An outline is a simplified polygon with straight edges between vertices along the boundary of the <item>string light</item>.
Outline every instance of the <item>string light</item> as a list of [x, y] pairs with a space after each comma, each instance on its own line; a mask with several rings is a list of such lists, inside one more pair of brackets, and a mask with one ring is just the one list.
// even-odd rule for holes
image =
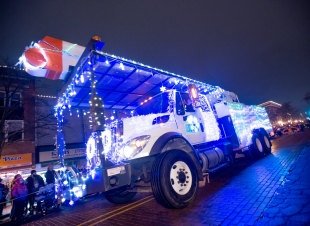
[[211, 108], [206, 96], [201, 94], [199, 94], [199, 105], [202, 107], [197, 109], [197, 111], [200, 111], [200, 113], [202, 116], [202, 118], [204, 126], [206, 141], [207, 142], [219, 140], [221, 137], [221, 133], [215, 116], [211, 109]]
[[42, 95], [39, 94], [35, 96], [46, 98], [53, 98], [54, 99], [58, 97], [54, 96]]
[[161, 92], [165, 92], [166, 91], [166, 87], [162, 86], [161, 85], [160, 90]]
[[[175, 105], [174, 99], [175, 89], [180, 90], [186, 90], [187, 84], [194, 83], [200, 92], [206, 94], [199, 96], [201, 109], [196, 112], [200, 114], [205, 130], [205, 141], [214, 141], [220, 139], [220, 131], [215, 117], [209, 104], [208, 98], [220, 98], [224, 91], [220, 87], [207, 84], [166, 71], [123, 58], [98, 51], [95, 51], [106, 57], [103, 62], [89, 61], [93, 53], [92, 51], [88, 57], [81, 59], [81, 65], [77, 68], [77, 72], [63, 94], [59, 99], [55, 108], [58, 116], [57, 118], [59, 125], [63, 120], [62, 110], [71, 108], [71, 100], [77, 95], [76, 86], [79, 82], [83, 84], [89, 79], [93, 90], [95, 89], [98, 78], [91, 74], [91, 67], [94, 66], [93, 71], [100, 67], [108, 68], [112, 61], [116, 61], [116, 65], [122, 70], [128, 70], [127, 64], [134, 64], [134, 68], [136, 68], [136, 73], [151, 72], [153, 75], [159, 72], [173, 77], [167, 80], [170, 83], [169, 90], [165, 87], [166, 83], [162, 84], [160, 88], [161, 93], [167, 92], [168, 94], [164, 100], [167, 104], [167, 111], [160, 113], [152, 113], [145, 115], [134, 115], [134, 111], [128, 112], [129, 117], [119, 120], [119, 116], [113, 110], [112, 115], [104, 115], [103, 103], [101, 98], [93, 93], [89, 93], [91, 96], [89, 104], [92, 109], [83, 111], [83, 114], [89, 116], [90, 127], [101, 126], [103, 132], [98, 132], [96, 137], [92, 133], [87, 142], [87, 147], [86, 151], [88, 160], [95, 156], [99, 156], [97, 144], [100, 140], [103, 145], [103, 149], [102, 153], [106, 159], [117, 165], [128, 159], [123, 153], [128, 141], [147, 132], [149, 130], [167, 128], [175, 129], [175, 117], [173, 113]], [[87, 186], [82, 183], [81, 190], [72, 189], [72, 193], [70, 203], [74, 204], [73, 197], [81, 197], [81, 191]], [[140, 99], [140, 106], [144, 105], [148, 106], [153, 97], [145, 97]], [[164, 123], [157, 123], [153, 124], [154, 119], [163, 116], [168, 116], [168, 121]], [[95, 170], [90, 170], [82, 180], [84, 184], [87, 179], [95, 176]], [[197, 117], [188, 117], [189, 123], [199, 125]], [[132, 128], [130, 134], [124, 134], [123, 128]], [[69, 179], [67, 184], [71, 184], [71, 179]], [[104, 123], [106, 119], [110, 123]], [[101, 162], [97, 160], [97, 166]], [[144, 69], [137, 69], [137, 67], [141, 67]], [[78, 109], [77, 113], [79, 117]]]
[[272, 128], [265, 108], [253, 105], [247, 106], [240, 103], [227, 103], [233, 124], [241, 145], [244, 147], [248, 146], [252, 144], [252, 133], [253, 129], [260, 128], [264, 128], [268, 132], [272, 130]]
[[123, 63], [121, 61], [120, 66], [120, 68], [123, 70], [125, 70]]

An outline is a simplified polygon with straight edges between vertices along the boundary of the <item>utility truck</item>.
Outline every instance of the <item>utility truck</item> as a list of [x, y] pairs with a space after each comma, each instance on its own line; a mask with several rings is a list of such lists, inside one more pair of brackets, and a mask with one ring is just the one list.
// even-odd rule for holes
[[[93, 161], [92, 171], [93, 176], [86, 180], [86, 187], [87, 193], [102, 191], [108, 201], [115, 203], [125, 203], [130, 201], [137, 192], [149, 191], [153, 193], [157, 202], [166, 207], [178, 209], [188, 206], [195, 198], [199, 185], [203, 186], [209, 179], [210, 174], [224, 167], [233, 167], [234, 159], [237, 154], [243, 154], [246, 158], [254, 160], [261, 158], [271, 153], [271, 144], [268, 134], [272, 129], [265, 108], [253, 105], [247, 105], [240, 103], [237, 95], [224, 89], [133, 61], [102, 52], [103, 43], [97, 38], [93, 38], [78, 58], [76, 65], [65, 79], [65, 85], [62, 91], [56, 107], [58, 122], [58, 152], [62, 156], [63, 138], [61, 131], [62, 112], [66, 109], [87, 109], [93, 133], [88, 142], [87, 146], [88, 160]], [[44, 51], [44, 57], [47, 63], [41, 68], [36, 68], [36, 73], [43, 68], [46, 75], [48, 65], [49, 53], [46, 46], [40, 46], [40, 41], [35, 48]], [[70, 50], [61, 52], [62, 56], [70, 57], [70, 52], [74, 46]], [[44, 44], [48, 43], [51, 49], [53, 39], [49, 39]], [[100, 167], [95, 167], [99, 160]], [[55, 50], [50, 52], [55, 55]]]

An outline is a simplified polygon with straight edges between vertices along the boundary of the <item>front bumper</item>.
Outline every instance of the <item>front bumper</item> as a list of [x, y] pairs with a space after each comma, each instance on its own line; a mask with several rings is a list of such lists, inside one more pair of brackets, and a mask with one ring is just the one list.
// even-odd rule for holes
[[89, 194], [101, 192], [105, 192], [125, 186], [127, 186], [131, 184], [131, 165], [129, 164], [126, 164], [122, 165], [116, 165], [109, 167], [108, 167], [101, 169], [94, 170], [86, 181], [86, 193]]

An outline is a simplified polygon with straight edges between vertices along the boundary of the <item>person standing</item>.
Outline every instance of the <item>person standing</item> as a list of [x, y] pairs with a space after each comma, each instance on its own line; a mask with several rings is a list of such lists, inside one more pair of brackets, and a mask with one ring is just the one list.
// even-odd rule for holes
[[14, 221], [15, 217], [19, 220], [23, 217], [25, 204], [27, 198], [28, 192], [27, 186], [26, 186], [24, 181], [23, 178], [19, 177], [17, 177], [14, 182], [11, 193], [11, 196], [13, 200], [13, 205], [11, 215], [12, 216]]
[[45, 173], [46, 183], [49, 184], [55, 184], [55, 177], [57, 177], [55, 170], [54, 170], [52, 165], [49, 165], [47, 169], [47, 172]]
[[11, 185], [11, 190], [13, 186], [14, 186], [16, 178], [17, 179], [18, 178], [22, 178], [21, 174], [16, 174], [13, 179]]
[[0, 216], [2, 216], [3, 212], [3, 208], [5, 207], [6, 203], [6, 197], [8, 193], [8, 187], [1, 183], [2, 182], [2, 178], [0, 178]]
[[39, 190], [39, 188], [45, 186], [43, 178], [39, 175], [36, 174], [36, 170], [32, 170], [31, 173], [31, 174], [26, 180], [28, 192], [29, 193], [28, 200], [30, 206], [30, 210], [32, 213], [34, 202], [35, 196], [35, 192]]

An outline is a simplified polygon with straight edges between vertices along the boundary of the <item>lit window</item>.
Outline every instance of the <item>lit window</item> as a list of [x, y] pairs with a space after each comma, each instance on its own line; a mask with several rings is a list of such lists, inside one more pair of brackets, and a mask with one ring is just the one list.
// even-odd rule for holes
[[22, 141], [24, 138], [24, 130], [23, 132], [24, 126], [24, 121], [22, 120], [6, 120], [5, 123], [5, 134], [6, 142], [18, 141]]
[[10, 99], [10, 106], [13, 107], [17, 107], [21, 106], [21, 95], [19, 93], [15, 93], [17, 94], [12, 95]]

